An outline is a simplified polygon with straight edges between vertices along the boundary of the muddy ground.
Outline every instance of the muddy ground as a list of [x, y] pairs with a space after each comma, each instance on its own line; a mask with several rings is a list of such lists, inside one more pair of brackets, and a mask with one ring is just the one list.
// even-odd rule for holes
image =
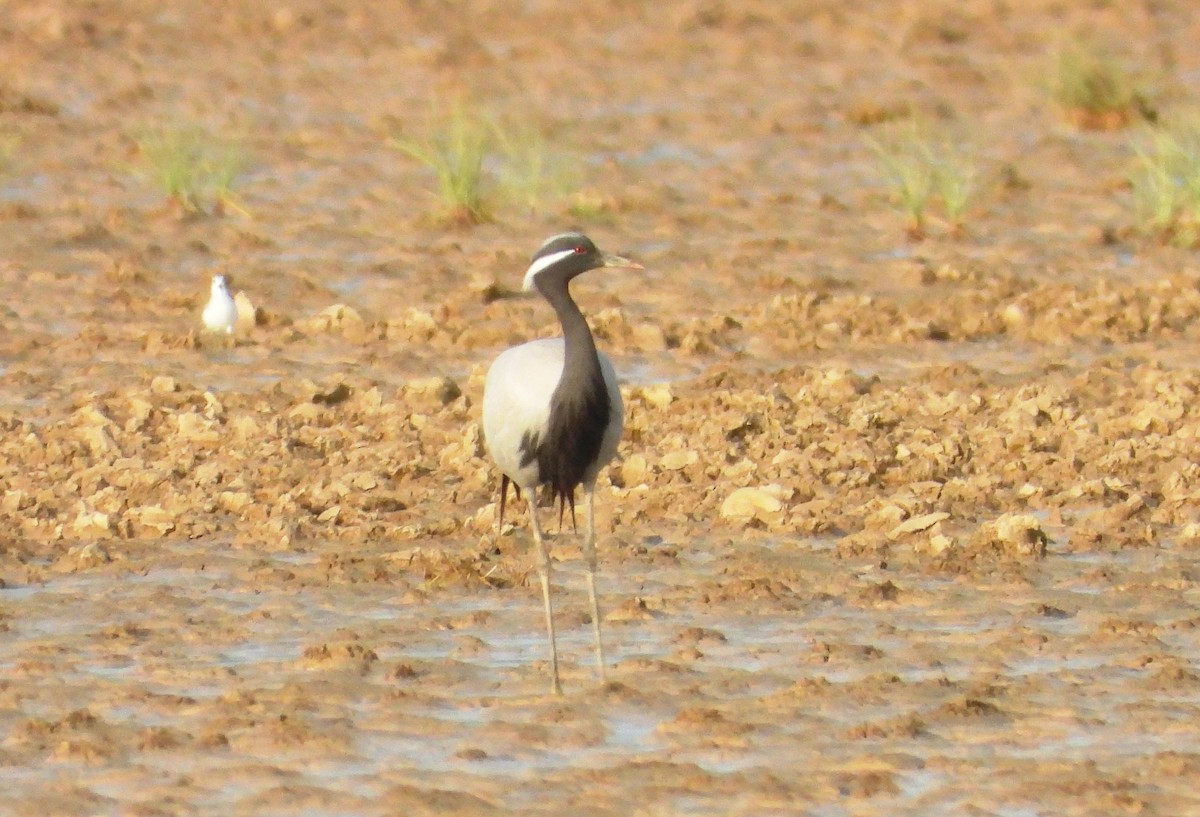
[[[1079, 131], [1044, 93], [1047, 60], [1058, 44], [1083, 35], [1110, 42], [1147, 77], [1164, 111], [1195, 103], [1200, 25], [1189, 3], [843, 2], [488, 3], [0, 3], [0, 129], [9, 147], [0, 175], [0, 518], [0, 814], [9, 815], [947, 815], [1200, 814], [1200, 410], [1200, 272], [1195, 255], [1135, 235], [1127, 184], [1131, 130]], [[541, 238], [570, 226], [647, 267], [580, 278], [573, 289], [625, 381], [627, 435], [597, 494], [608, 684], [596, 681], [579, 548], [569, 528], [553, 538], [565, 696], [548, 696], [539, 590], [523, 519], [494, 537], [496, 483], [478, 434], [482, 372], [502, 347], [556, 331], [547, 305], [512, 293]], [[452, 99], [539, 130], [575, 163], [577, 188], [532, 208], [496, 201], [492, 223], [457, 226], [438, 216], [433, 175], [389, 143], [394, 134], [426, 134]], [[910, 240], [864, 140], [909, 108], [975, 152], [985, 185], [961, 235], [934, 218], [923, 241]], [[236, 140], [248, 158], [233, 208], [186, 213], [143, 177], [137, 134], [175, 124]], [[230, 345], [198, 331], [209, 275], [225, 272], [259, 312]]]

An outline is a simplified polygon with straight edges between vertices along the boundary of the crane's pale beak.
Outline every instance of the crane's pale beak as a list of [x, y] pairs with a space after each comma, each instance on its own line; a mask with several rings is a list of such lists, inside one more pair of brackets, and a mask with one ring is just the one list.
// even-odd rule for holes
[[645, 268], [642, 265], [623, 257], [605, 253], [601, 258], [603, 267], [624, 268], [634, 270], [640, 270]]

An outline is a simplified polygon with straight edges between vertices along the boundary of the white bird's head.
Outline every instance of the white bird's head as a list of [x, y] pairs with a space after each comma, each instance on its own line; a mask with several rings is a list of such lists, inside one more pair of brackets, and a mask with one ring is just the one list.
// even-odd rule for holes
[[523, 290], [528, 291], [535, 289], [542, 291], [541, 283], [553, 280], [563, 285], [583, 272], [602, 267], [613, 267], [633, 269], [643, 269], [641, 265], [623, 257], [602, 252], [587, 236], [576, 231], [556, 235], [546, 240], [534, 254], [523, 280]]
[[216, 275], [212, 276], [211, 291], [213, 295], [219, 295], [230, 296], [228, 285], [229, 283], [226, 275]]

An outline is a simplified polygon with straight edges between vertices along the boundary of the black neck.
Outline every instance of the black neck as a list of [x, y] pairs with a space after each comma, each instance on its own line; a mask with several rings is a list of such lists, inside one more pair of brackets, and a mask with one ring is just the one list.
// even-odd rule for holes
[[567, 283], [555, 281], [543, 294], [555, 311], [563, 331], [565, 346], [564, 370], [559, 386], [560, 390], [573, 387], [582, 388], [582, 384], [593, 382], [599, 370], [599, 361], [594, 339], [584, 316], [570, 295]]
[[540, 483], [549, 484], [552, 495], [573, 506], [574, 492], [586, 473], [597, 462], [603, 438], [612, 417], [607, 389], [593, 337], [582, 313], [569, 294], [566, 278], [546, 281], [539, 288], [558, 316], [564, 336], [563, 372], [551, 399], [550, 414], [545, 436], [522, 440], [522, 465], [537, 459]]

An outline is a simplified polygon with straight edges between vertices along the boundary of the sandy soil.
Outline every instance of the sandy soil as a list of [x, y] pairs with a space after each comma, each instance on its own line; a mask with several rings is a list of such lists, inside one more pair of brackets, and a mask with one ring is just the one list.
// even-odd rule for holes
[[[466, 4], [469, 14], [434, 3], [0, 3], [0, 128], [20, 141], [0, 177], [0, 310], [0, 815], [774, 815], [1200, 815], [1200, 374], [1200, 272], [1194, 255], [1129, 237], [1128, 132], [1079, 132], [1047, 100], [1038, 81], [1057, 42], [1079, 33], [1110, 39], [1157, 80], [1159, 105], [1183, 106], [1200, 73], [1200, 26], [1188, 3], [669, 2]], [[496, 478], [483, 454], [477, 421], [483, 369], [500, 348], [556, 329], [544, 303], [508, 295], [542, 237], [575, 226], [647, 269], [582, 278], [574, 290], [626, 381], [628, 432], [598, 498], [609, 683], [595, 681], [579, 547], [569, 528], [553, 540], [565, 697], [548, 696], [539, 593], [523, 524], [494, 537]], [[435, 219], [432, 177], [387, 142], [398, 129], [419, 134], [445, 100], [466, 94], [498, 116], [529, 121], [578, 158], [582, 186], [573, 199], [528, 212], [499, 205], [495, 223], [457, 228]], [[879, 183], [862, 124], [910, 107], [976, 146], [989, 186], [961, 236], [936, 223], [914, 244]], [[251, 161], [237, 188], [246, 212], [183, 215], [138, 175], [137, 132], [173, 120], [239, 137]], [[225, 272], [262, 312], [231, 347], [197, 332], [209, 275]]]

